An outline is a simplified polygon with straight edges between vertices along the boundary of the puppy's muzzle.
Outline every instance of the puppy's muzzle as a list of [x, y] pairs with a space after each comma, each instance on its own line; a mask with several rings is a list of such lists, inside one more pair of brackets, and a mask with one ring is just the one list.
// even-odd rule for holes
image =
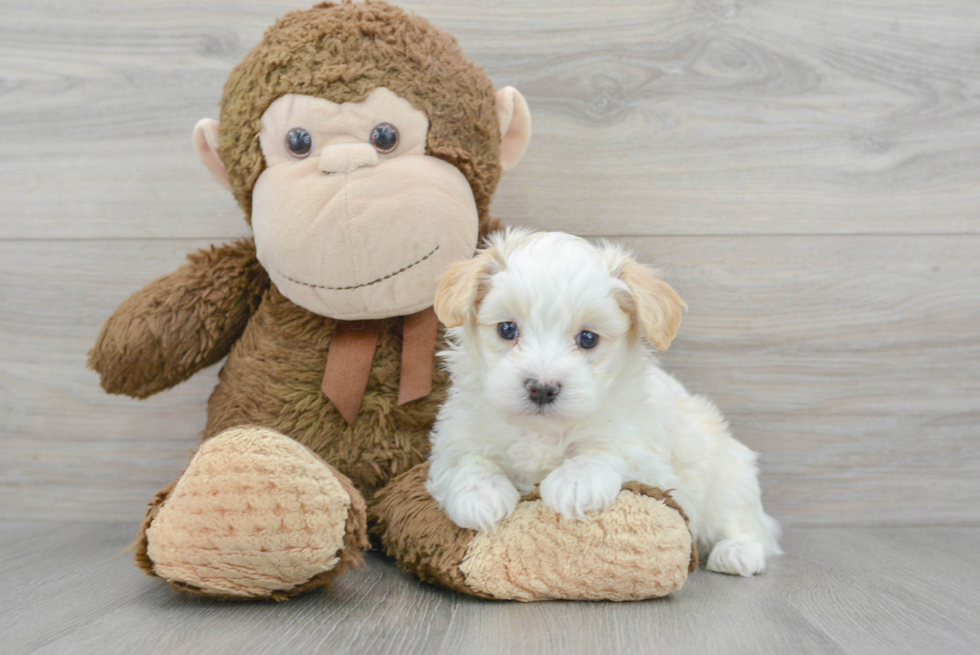
[[525, 382], [525, 387], [528, 393], [528, 397], [532, 403], [542, 406], [554, 402], [557, 398], [561, 389], [561, 384], [550, 382], [544, 382], [534, 379], [530, 379]]

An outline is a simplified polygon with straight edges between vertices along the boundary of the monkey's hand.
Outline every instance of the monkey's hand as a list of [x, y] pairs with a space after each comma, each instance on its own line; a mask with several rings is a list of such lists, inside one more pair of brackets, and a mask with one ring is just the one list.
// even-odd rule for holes
[[266, 273], [256, 259], [254, 241], [250, 238], [189, 254], [188, 262], [174, 272], [151, 283], [123, 302], [103, 327], [94, 348], [90, 351], [88, 366], [100, 373], [102, 386], [107, 392], [145, 398], [182, 382], [201, 369], [215, 363], [227, 354], [244, 329], [269, 283]]

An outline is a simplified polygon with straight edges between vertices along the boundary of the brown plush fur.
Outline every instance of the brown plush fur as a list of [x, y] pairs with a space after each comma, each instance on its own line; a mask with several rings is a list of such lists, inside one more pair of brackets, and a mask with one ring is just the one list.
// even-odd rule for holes
[[[335, 321], [308, 312], [286, 299], [272, 284], [256, 258], [254, 243], [249, 239], [190, 255], [188, 264], [134, 294], [110, 317], [89, 357], [89, 366], [100, 373], [105, 390], [145, 398], [185, 380], [199, 370], [229, 355], [209, 404], [205, 440], [231, 427], [250, 425], [272, 428], [297, 440], [349, 477], [354, 488], [350, 495], [362, 508], [386, 482], [423, 461], [428, 451], [428, 431], [446, 390], [446, 373], [437, 369], [430, 396], [399, 407], [397, 400], [403, 319], [387, 319], [378, 346], [360, 414], [355, 426], [349, 426], [319, 389]], [[221, 105], [220, 154], [236, 196], [250, 221], [252, 187], [265, 165], [258, 139], [261, 115], [276, 98], [288, 93], [312, 95], [340, 103], [361, 101], [382, 85], [408, 100], [431, 119], [426, 153], [455, 165], [469, 180], [478, 207], [481, 234], [493, 228], [488, 206], [500, 174], [500, 132], [496, 117], [494, 87], [484, 72], [465, 58], [454, 39], [422, 19], [380, 1], [360, 4], [324, 5], [283, 16], [235, 69], [227, 82]], [[166, 488], [152, 503], [136, 543], [136, 564], [153, 575], [144, 533], [173, 487]], [[367, 546], [362, 530], [351, 530], [351, 547]], [[355, 560], [346, 548], [341, 565], [324, 578], [330, 578]], [[288, 593], [294, 593], [329, 581], [315, 579]]]
[[[473, 555], [471, 547], [478, 532], [455, 526], [424, 488], [430, 464], [426, 463], [397, 478], [376, 496], [376, 502], [369, 512], [373, 532], [380, 540], [385, 551], [397, 559], [402, 568], [425, 581], [442, 585], [474, 595], [490, 598], [494, 596], [473, 586], [462, 568], [468, 557]], [[679, 513], [685, 524], [687, 517], [668, 492], [636, 482], [627, 482], [622, 489], [638, 495], [652, 497]], [[655, 564], [666, 567], [661, 579], [682, 579], [699, 565], [692, 535], [690, 562], [665, 559]], [[567, 560], [577, 569], [588, 571], [589, 563], [574, 564], [578, 542], [571, 540], [558, 547], [559, 552], [567, 547]], [[536, 491], [522, 498], [522, 503], [540, 501], [540, 493]], [[543, 590], [537, 587], [534, 594], [520, 600], [538, 599]], [[541, 568], [532, 562], [525, 562], [535, 573]], [[554, 524], [543, 527], [544, 532], [555, 529]], [[562, 540], [556, 534], [545, 541]], [[589, 589], [582, 589], [583, 597], [589, 597]], [[506, 532], [506, 521], [499, 529]], [[515, 574], [520, 575], [520, 567], [515, 567]], [[515, 579], [514, 584], [520, 586], [522, 581]]]
[[[205, 438], [210, 438], [231, 427], [247, 424], [268, 427], [298, 440], [348, 476], [369, 503], [375, 491], [396, 476], [424, 460], [429, 450], [428, 434], [437, 408], [445, 398], [447, 375], [440, 367], [434, 372], [432, 393], [427, 397], [401, 406], [397, 405], [401, 343], [402, 318], [386, 319], [377, 347], [360, 414], [352, 427], [320, 390], [334, 320], [310, 313], [289, 301], [273, 286], [267, 291], [261, 305], [230, 354], [220, 376], [220, 384], [210, 398]], [[441, 335], [436, 348], [446, 346]]]
[[254, 241], [250, 238], [191, 254], [187, 264], [136, 292], [118, 308], [104, 326], [89, 357], [89, 367], [100, 373], [102, 386], [107, 392], [144, 398], [174, 386], [225, 356], [239, 337], [269, 284], [268, 276], [256, 259]]
[[493, 85], [486, 73], [463, 55], [454, 37], [434, 27], [428, 21], [386, 3], [368, 2], [352, 4], [322, 4], [312, 9], [288, 13], [266, 32], [262, 41], [234, 68], [226, 84], [221, 106], [219, 156], [226, 167], [233, 190], [247, 217], [251, 216], [251, 191], [265, 164], [258, 138], [261, 116], [275, 99], [290, 93], [317, 96], [339, 103], [363, 101], [376, 87], [387, 87], [430, 118], [427, 153], [457, 167], [470, 181], [484, 230], [490, 226], [489, 204], [500, 177], [500, 136]]
[[137, 535], [131, 547], [134, 552], [134, 560], [136, 564], [146, 575], [155, 576], [152, 561], [147, 554], [148, 542], [146, 536], [146, 531], [157, 515], [179, 480], [179, 478], [158, 492], [152, 501], [148, 504], [148, 508], [141, 524]]
[[370, 510], [369, 517], [373, 523], [372, 532], [379, 537], [385, 552], [397, 559], [402, 568], [427, 582], [443, 585], [466, 593], [480, 595], [469, 588], [459, 567], [476, 532], [456, 526], [434, 501], [425, 488], [429, 467], [427, 462], [397, 478], [376, 497], [377, 502]]
[[[385, 318], [360, 414], [354, 426], [349, 426], [319, 388], [335, 322], [294, 305], [275, 288], [256, 259], [254, 243], [249, 239], [190, 255], [188, 264], [132, 295], [107, 322], [88, 360], [107, 391], [143, 398], [171, 387], [228, 354], [219, 382], [209, 402], [205, 440], [236, 426], [268, 427], [307, 446], [337, 473], [352, 501], [340, 562], [334, 569], [287, 590], [271, 593], [278, 600], [327, 583], [360, 560], [359, 551], [366, 547], [365, 516], [367, 507], [388, 550], [422, 578], [474, 594], [463, 582], [458, 564], [473, 535], [452, 525], [424, 491], [429, 430], [447, 389], [447, 374], [438, 368], [430, 396], [401, 406], [397, 405], [403, 319]], [[499, 179], [500, 133], [495, 111], [494, 89], [485, 73], [465, 58], [453, 38], [420, 19], [379, 1], [361, 4], [325, 5], [287, 15], [272, 27], [229, 77], [222, 102], [219, 152], [236, 197], [250, 220], [252, 187], [265, 166], [258, 139], [261, 115], [276, 98], [288, 93], [312, 95], [336, 102], [360, 101], [381, 85], [407, 99], [431, 120], [426, 153], [455, 165], [469, 180], [477, 203], [482, 235], [495, 227], [489, 216], [490, 199]], [[148, 551], [147, 531], [173, 491], [171, 484], [152, 501], [135, 546], [137, 564], [148, 574], [156, 575]], [[176, 580], [174, 587], [193, 593], [205, 593]], [[441, 335], [436, 348], [446, 345]]]

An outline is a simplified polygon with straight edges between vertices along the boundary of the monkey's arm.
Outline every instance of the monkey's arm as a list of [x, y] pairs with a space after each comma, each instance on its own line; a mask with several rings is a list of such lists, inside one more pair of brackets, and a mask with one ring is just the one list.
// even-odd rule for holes
[[94, 348], [89, 354], [89, 367], [100, 373], [102, 386], [107, 392], [145, 398], [175, 385], [224, 357], [241, 334], [269, 284], [268, 277], [256, 258], [254, 240], [247, 238], [225, 245], [195, 252], [188, 256], [188, 262], [174, 272], [151, 283], [122, 303], [103, 327]]

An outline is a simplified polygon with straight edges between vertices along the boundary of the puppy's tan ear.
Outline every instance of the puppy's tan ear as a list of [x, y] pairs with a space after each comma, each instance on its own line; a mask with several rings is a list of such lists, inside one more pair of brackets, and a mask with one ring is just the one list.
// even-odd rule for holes
[[440, 278], [434, 304], [434, 310], [441, 323], [450, 328], [462, 326], [468, 318], [474, 315], [479, 301], [486, 292], [489, 282], [489, 277], [498, 269], [495, 251], [485, 250], [478, 253], [474, 258], [457, 262], [448, 267]]
[[657, 277], [654, 271], [630, 259], [626, 259], [621, 262], [618, 277], [625, 282], [629, 289], [629, 294], [624, 293], [619, 297], [620, 304], [632, 317], [649, 342], [657, 349], [663, 351], [668, 349], [680, 326], [683, 309], [687, 308], [686, 304], [671, 286]]

